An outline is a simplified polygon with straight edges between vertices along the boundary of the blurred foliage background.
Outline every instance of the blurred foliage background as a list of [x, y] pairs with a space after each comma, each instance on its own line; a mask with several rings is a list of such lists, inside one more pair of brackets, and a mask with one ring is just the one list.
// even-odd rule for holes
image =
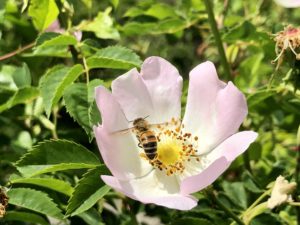
[[[108, 173], [101, 160], [91, 127], [101, 121], [93, 96], [94, 87], [101, 84], [109, 88], [111, 81], [133, 67], [139, 67], [146, 57], [156, 55], [165, 58], [176, 66], [184, 78], [184, 96], [182, 100], [183, 113], [186, 100], [189, 71], [199, 63], [209, 60], [216, 64], [220, 78], [233, 81], [247, 97], [249, 114], [241, 128], [258, 131], [259, 137], [246, 153], [235, 161], [227, 172], [213, 184], [218, 199], [247, 224], [300, 224], [300, 211], [296, 207], [284, 205], [272, 210], [250, 212], [248, 207], [268, 189], [267, 185], [281, 175], [292, 181], [298, 182], [300, 166], [299, 149], [296, 138], [300, 120], [300, 84], [299, 61], [287, 50], [279, 67], [270, 62], [276, 58], [274, 35], [290, 23], [297, 28], [300, 18], [300, 9], [288, 9], [280, 7], [270, 0], [244, 1], [212, 0], [215, 16], [231, 71], [231, 78], [226, 77], [220, 63], [220, 57], [209, 23], [204, 3], [199, 0], [144, 0], [140, 1], [134, 0], [0, 0], [0, 184], [7, 192], [9, 203], [4, 218], [0, 219], [0, 224], [158, 224], [229, 224], [233, 222], [232, 218], [204, 192], [195, 193], [200, 202], [197, 207], [187, 212], [182, 212], [152, 205], [145, 205], [127, 198], [105, 186], [98, 176]], [[298, 190], [293, 199], [298, 200]]]

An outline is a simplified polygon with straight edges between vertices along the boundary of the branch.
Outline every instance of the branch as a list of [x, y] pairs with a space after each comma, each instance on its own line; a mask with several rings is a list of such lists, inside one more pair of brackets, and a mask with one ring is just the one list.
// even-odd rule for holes
[[31, 43], [14, 51], [9, 53], [2, 56], [0, 56], [0, 61], [2, 61], [9, 58], [14, 56], [28, 49], [33, 47], [35, 44], [35, 42]]

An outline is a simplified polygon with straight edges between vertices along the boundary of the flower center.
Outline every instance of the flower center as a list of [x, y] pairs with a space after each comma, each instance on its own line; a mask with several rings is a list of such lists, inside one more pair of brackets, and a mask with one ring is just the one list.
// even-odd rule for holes
[[181, 154], [181, 144], [178, 140], [174, 139], [176, 140], [169, 138], [171, 139], [168, 139], [163, 142], [158, 142], [157, 153], [157, 157], [159, 161], [163, 164], [168, 166], [171, 165], [175, 164], [176, 162], [180, 161], [181, 157], [180, 152]]
[[178, 173], [182, 173], [185, 168], [185, 163], [193, 158], [198, 161], [200, 161], [199, 157], [197, 154], [197, 147], [198, 137], [193, 135], [189, 133], [183, 133], [181, 129], [185, 127], [178, 120], [172, 119], [170, 123], [166, 123], [162, 125], [157, 125], [157, 131], [155, 130], [157, 141], [157, 147], [156, 156], [154, 159], [150, 159], [144, 154], [140, 154], [154, 167], [165, 171], [167, 175], [172, 175]]

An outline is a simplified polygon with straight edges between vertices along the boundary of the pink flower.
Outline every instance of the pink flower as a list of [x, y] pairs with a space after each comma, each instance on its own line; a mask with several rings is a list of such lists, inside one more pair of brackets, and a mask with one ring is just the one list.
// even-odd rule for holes
[[61, 28], [59, 21], [60, 20], [55, 20], [52, 24], [48, 25], [50, 26], [44, 31], [49, 32], [64, 33], [65, 31], [65, 29]]
[[275, 1], [277, 4], [287, 8], [293, 8], [300, 7], [300, 0], [275, 0]]
[[[94, 128], [96, 139], [103, 159], [113, 176], [100, 176], [106, 184], [132, 198], [145, 203], [150, 203], [181, 210], [187, 210], [197, 206], [197, 201], [191, 194], [205, 188], [218, 178], [229, 166], [234, 159], [245, 151], [258, 135], [251, 131], [236, 132], [247, 114], [247, 107], [244, 95], [230, 82], [227, 84], [219, 80], [213, 63], [207, 62], [200, 64], [190, 72], [190, 81], [186, 109], [182, 122], [180, 122], [182, 86], [182, 79], [176, 68], [167, 61], [159, 57], [149, 57], [144, 61], [140, 73], [134, 68], [112, 82], [112, 94], [102, 86], [96, 87], [96, 100], [102, 116], [102, 125]], [[156, 159], [151, 160], [145, 156], [134, 131], [117, 132], [133, 126], [131, 122], [137, 118], [144, 118], [151, 124], [160, 124], [150, 126], [158, 139]]]

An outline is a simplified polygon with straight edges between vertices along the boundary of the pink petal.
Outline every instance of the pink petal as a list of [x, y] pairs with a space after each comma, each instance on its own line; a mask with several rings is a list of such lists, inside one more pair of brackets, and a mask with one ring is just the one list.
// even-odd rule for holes
[[181, 194], [188, 194], [196, 192], [206, 187], [216, 180], [229, 166], [234, 159], [245, 151], [249, 146], [257, 137], [257, 133], [250, 131], [245, 131], [234, 134], [223, 142], [216, 148], [207, 155], [207, 160], [212, 162], [207, 168], [197, 175], [189, 177], [183, 180], [181, 184]]
[[113, 95], [117, 100], [120, 104], [128, 120], [131, 121], [137, 118], [141, 117], [145, 117], [149, 116], [149, 118], [154, 118], [154, 109], [152, 104], [151, 97], [144, 82], [136, 69], [136, 67], [125, 74], [119, 77], [112, 82], [112, 91]]
[[[158, 192], [156, 196], [154, 195], [150, 196], [148, 195], [152, 193], [144, 193], [141, 189], [147, 189], [146, 185], [150, 185], [146, 182], [140, 181], [139, 184], [135, 183], [135, 185], [131, 185], [129, 181], [121, 181], [114, 177], [110, 176], [101, 176], [102, 180], [108, 185], [120, 192], [131, 198], [139, 201], [145, 204], [151, 203], [162, 206], [175, 209], [182, 210], [188, 210], [194, 208], [197, 204], [197, 200], [192, 196], [187, 196], [178, 194], [180, 193], [166, 194], [160, 195]], [[156, 189], [155, 184], [155, 180], [151, 180], [154, 185], [154, 189]], [[150, 192], [156, 191], [158, 190], [152, 190]], [[138, 189], [140, 186], [140, 190]]]
[[78, 30], [79, 31], [74, 31], [73, 34], [77, 40], [78, 41], [80, 42], [82, 38], [82, 31]]
[[45, 31], [46, 32], [51, 32], [62, 33], [66, 31], [62, 28], [61, 27], [59, 21], [60, 20], [56, 20], [51, 24], [49, 26]]
[[95, 96], [97, 105], [99, 110], [100, 110], [102, 119], [102, 124], [108, 131], [112, 132], [128, 128], [129, 127], [129, 123], [126, 119], [124, 114], [121, 109], [119, 104], [108, 90], [102, 86], [100, 86], [95, 89]]
[[200, 173], [200, 174], [189, 177], [183, 180], [181, 184], [181, 194], [190, 194], [196, 192], [205, 188], [212, 183], [229, 167], [230, 163], [230, 162], [227, 161], [225, 157], [220, 157], [211, 164], [204, 170]]
[[219, 80], [213, 63], [208, 61], [197, 66], [190, 72], [190, 76], [186, 109], [183, 121], [186, 130], [192, 133], [194, 133], [200, 129], [204, 131], [210, 127], [206, 124], [211, 122], [210, 121], [206, 122], [211, 117], [212, 111], [212, 104], [216, 98], [218, 91], [222, 89], [226, 85]]
[[182, 84], [182, 79], [175, 67], [165, 60], [159, 57], [150, 57], [145, 60], [142, 66], [141, 75], [134, 69], [116, 79], [112, 84], [112, 90], [113, 94], [119, 102], [123, 109], [128, 120], [133, 120], [139, 117], [148, 117], [149, 123], [160, 123], [170, 121], [172, 117], [176, 118], [180, 117], [180, 103]]
[[254, 142], [258, 135], [256, 132], [250, 131], [243, 131], [235, 134], [231, 136], [224, 141], [212, 151], [208, 154], [208, 159], [214, 160], [215, 159], [221, 157], [219, 156], [224, 156], [227, 160], [227, 161], [231, 162], [238, 156], [244, 152], [249, 146], [252, 142]]
[[277, 4], [287, 8], [293, 8], [300, 7], [300, 0], [275, 0], [275, 1]]
[[227, 86], [223, 89], [219, 91], [217, 96], [214, 111], [215, 109], [215, 116], [212, 126], [211, 132], [209, 135], [216, 137], [218, 137], [217, 144], [224, 140], [231, 135], [237, 132], [241, 124], [246, 116], [248, 112], [246, 100], [243, 94], [234, 86], [232, 82], [229, 82]]
[[101, 153], [104, 162], [114, 176], [115, 176], [119, 179], [126, 179], [144, 176], [152, 170], [152, 166], [146, 160], [142, 159], [139, 155], [142, 150], [138, 146], [137, 140], [135, 136], [131, 131], [124, 133], [109, 133], [104, 126], [99, 127], [94, 127], [94, 131], [97, 143]]
[[199, 152], [204, 153], [208, 152], [228, 137], [236, 132], [247, 114], [247, 105], [244, 96], [230, 81], [228, 85], [219, 80], [214, 65], [210, 62], [205, 62], [193, 69], [190, 74], [190, 80], [186, 110], [183, 122], [185, 126], [185, 131], [192, 133], [199, 137]]
[[162, 58], [153, 56], [146, 59], [142, 65], [141, 74], [149, 93], [151, 97], [152, 103], [155, 109], [156, 117], [161, 119], [157, 123], [169, 121], [173, 118], [180, 118], [181, 110], [182, 81], [182, 78], [179, 73], [177, 69], [169, 62]]

